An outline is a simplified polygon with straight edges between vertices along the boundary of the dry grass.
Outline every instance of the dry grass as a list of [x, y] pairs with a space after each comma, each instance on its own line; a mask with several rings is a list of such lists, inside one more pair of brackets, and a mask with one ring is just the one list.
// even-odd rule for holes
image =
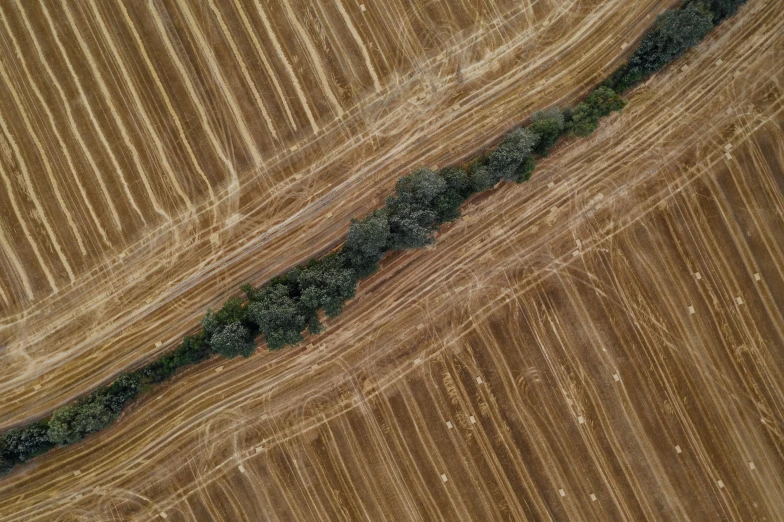
[[308, 347], [201, 365], [134, 408], [117, 426], [77, 446], [49, 454], [0, 483], [0, 516], [9, 520], [150, 520], [164, 512], [169, 520], [778, 520], [784, 518], [784, 438], [780, 427], [783, 411], [784, 216], [784, 73], [774, 67], [784, 51], [784, 18], [776, 2], [751, 1], [738, 17], [727, 22], [679, 64], [635, 92], [626, 111], [606, 121], [594, 137], [563, 146], [524, 186], [506, 186], [468, 207], [465, 218], [440, 234], [437, 248], [395, 256], [361, 290], [346, 312]]
[[196, 326], [207, 305], [219, 303], [246, 281], [260, 282], [336, 244], [345, 233], [349, 219], [379, 204], [399, 176], [412, 168], [469, 156], [502, 134], [510, 124], [537, 109], [584, 92], [622, 58], [621, 42], [634, 39], [669, 1], [619, 2], [510, 1], [418, 3], [416, 9], [407, 1], [366, 3], [364, 13], [356, 2], [280, 2], [281, 9], [257, 0], [85, 2], [8, 2], [0, 5], [0, 112], [5, 126], [0, 131], [0, 239], [4, 255], [0, 257], [0, 429], [41, 415], [172, 346]]

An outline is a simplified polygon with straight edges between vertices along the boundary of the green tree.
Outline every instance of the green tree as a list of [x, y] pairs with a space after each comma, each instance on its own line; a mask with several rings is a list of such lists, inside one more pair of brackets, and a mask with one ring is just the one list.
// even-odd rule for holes
[[296, 272], [296, 281], [299, 287], [301, 304], [311, 311], [311, 315], [323, 308], [328, 317], [335, 317], [342, 312], [345, 302], [354, 297], [357, 283], [356, 273], [352, 269], [344, 267], [342, 256], [337, 254], [330, 254], [322, 259]]
[[714, 26], [719, 24], [723, 20], [734, 15], [737, 11], [739, 7], [747, 2], [747, 0], [691, 0], [686, 3], [687, 6], [692, 5], [712, 13], [712, 18]]
[[528, 156], [521, 165], [518, 170], [516, 181], [517, 183], [521, 183], [529, 180], [531, 176], [535, 169], [536, 164], [533, 156]]
[[107, 406], [107, 395], [99, 393], [94, 394], [85, 399], [81, 400], [74, 404], [68, 405], [55, 410], [49, 422], [47, 435], [51, 443], [62, 445], [71, 444], [81, 440], [84, 436], [97, 431], [110, 424], [118, 415]]
[[205, 317], [202, 321], [202, 326], [209, 336], [226, 326], [233, 323], [241, 323], [245, 321], [247, 316], [247, 312], [240, 297], [232, 297], [225, 302], [221, 309], [215, 312], [209, 308]]
[[651, 30], [646, 34], [641, 43], [627, 62], [612, 74], [605, 84], [621, 93], [653, 73], [660, 70], [671, 61], [681, 56], [690, 48], [697, 44], [713, 26], [713, 13], [705, 9], [702, 4], [695, 2], [681, 9], [664, 11], [656, 20]]
[[258, 326], [260, 331], [264, 336], [269, 349], [274, 350], [279, 349], [287, 345], [297, 345], [302, 339], [302, 332], [308, 324], [306, 316], [289, 294], [289, 287], [283, 284], [275, 283], [264, 288], [258, 300], [250, 303], [248, 307], [248, 318]]
[[0, 477], [10, 472], [14, 466], [14, 462], [5, 458], [0, 452]]
[[539, 139], [538, 135], [526, 128], [516, 128], [505, 136], [501, 144], [494, 150], [490, 153], [488, 167], [489, 173], [494, 184], [503, 179], [510, 180], [514, 180], [518, 178], [518, 170], [527, 157], [531, 154]]
[[541, 156], [547, 156], [549, 150], [556, 142], [563, 132], [565, 125], [564, 115], [557, 107], [553, 107], [544, 111], [539, 111], [533, 114], [531, 118], [532, 124], [528, 127], [532, 132], [540, 137], [533, 151]]
[[377, 264], [385, 253], [390, 234], [390, 229], [386, 211], [382, 209], [373, 211], [360, 220], [352, 219], [347, 238], [343, 248], [349, 268], [353, 268], [358, 277], [362, 278], [371, 275], [377, 268]]
[[48, 435], [48, 425], [46, 421], [38, 421], [23, 427], [10, 429], [0, 439], [0, 456], [12, 465], [16, 462], [22, 463], [50, 449], [52, 445], [49, 440]]
[[135, 373], [123, 373], [113, 383], [106, 388], [106, 407], [115, 413], [120, 413], [124, 407], [126, 403], [136, 398], [140, 390], [141, 384], [141, 379], [139, 374]]
[[621, 110], [625, 105], [625, 101], [616, 93], [611, 89], [605, 86], [601, 86], [590, 93], [583, 102], [577, 105], [572, 112], [570, 125], [573, 133], [578, 136], [584, 137], [590, 135], [599, 126], [599, 118], [609, 115], [613, 111]]
[[388, 217], [390, 229], [389, 249], [400, 250], [421, 248], [433, 242], [432, 232], [436, 228], [438, 221], [438, 214], [435, 207], [435, 199], [446, 191], [446, 180], [427, 169], [420, 169], [407, 176], [400, 178], [396, 185], [396, 194], [387, 198]]
[[600, 86], [590, 93], [586, 98], [585, 102], [591, 109], [596, 116], [601, 117], [605, 117], [613, 112], [622, 110], [626, 104], [625, 100], [611, 89], [604, 86]]
[[220, 328], [211, 335], [210, 340], [210, 344], [212, 351], [226, 358], [232, 358], [240, 355], [246, 358], [253, 354], [255, 350], [255, 346], [249, 330], [239, 322], [234, 322]]
[[481, 164], [474, 164], [472, 167], [469, 177], [472, 191], [476, 193], [482, 192], [494, 186], [495, 184], [491, 176], [487, 165]]
[[438, 175], [442, 177], [446, 183], [446, 187], [445, 191], [434, 199], [435, 208], [437, 215], [437, 219], [439, 223], [450, 222], [455, 220], [460, 217], [459, 207], [473, 192], [468, 174], [464, 169], [456, 167], [451, 167], [439, 170]]

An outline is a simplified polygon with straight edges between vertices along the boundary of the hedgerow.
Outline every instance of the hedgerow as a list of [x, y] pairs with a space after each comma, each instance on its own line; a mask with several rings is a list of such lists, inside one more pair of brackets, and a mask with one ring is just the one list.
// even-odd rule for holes
[[687, 0], [680, 9], [670, 10], [660, 15], [627, 62], [574, 108], [553, 108], [533, 114], [529, 126], [513, 128], [495, 149], [464, 166], [446, 168], [437, 172], [421, 169], [399, 179], [385, 206], [351, 222], [345, 243], [334, 252], [291, 270], [260, 288], [244, 284], [245, 299], [233, 296], [217, 311], [207, 310], [200, 332], [185, 337], [176, 349], [134, 371], [122, 374], [111, 383], [72, 403], [56, 409], [49, 418], [6, 431], [0, 438], [0, 475], [58, 445], [72, 444], [112, 423], [128, 404], [155, 385], [173, 376], [179, 369], [196, 364], [216, 354], [226, 358], [248, 357], [255, 351], [259, 336], [271, 351], [300, 343], [306, 333], [315, 334], [323, 330], [319, 314], [334, 318], [354, 296], [358, 280], [372, 275], [386, 252], [421, 248], [434, 242], [434, 234], [441, 224], [458, 219], [460, 205], [472, 195], [490, 189], [502, 180], [523, 182], [529, 179], [535, 168], [535, 157], [545, 157], [560, 137], [569, 134], [580, 137], [589, 135], [597, 128], [600, 118], [622, 109], [625, 103], [620, 94], [657, 71], [698, 43], [713, 26], [735, 13], [746, 0]]

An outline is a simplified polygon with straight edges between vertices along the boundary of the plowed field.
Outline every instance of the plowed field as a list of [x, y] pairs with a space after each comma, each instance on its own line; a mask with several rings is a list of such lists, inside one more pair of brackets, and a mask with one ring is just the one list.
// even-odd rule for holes
[[778, 64], [784, 55], [784, 18], [779, 2], [751, 0], [736, 18], [727, 21], [682, 60], [635, 91], [623, 113], [609, 118], [591, 139], [568, 142], [540, 165], [531, 183], [501, 187], [487, 197], [468, 203], [463, 219], [443, 231], [435, 248], [390, 257], [328, 330], [306, 346], [234, 361], [216, 360], [185, 373], [161, 391], [141, 401], [113, 427], [76, 446], [52, 452], [0, 482], [0, 517], [9, 520], [360, 520], [690, 520], [784, 520], [784, 234], [784, 74]]
[[462, 159], [485, 147], [534, 110], [583, 94], [623, 58], [633, 41], [671, 1], [605, 2], [548, 0], [459, 2], [357, 1], [151, 0], [118, 2], [87, 0], [79, 2], [3, 2], [0, 6], [0, 347], [0, 429], [40, 416], [168, 348], [197, 326], [207, 306], [221, 302], [246, 281], [260, 282], [337, 244], [346, 232], [349, 219], [379, 204], [398, 178], [414, 167]]

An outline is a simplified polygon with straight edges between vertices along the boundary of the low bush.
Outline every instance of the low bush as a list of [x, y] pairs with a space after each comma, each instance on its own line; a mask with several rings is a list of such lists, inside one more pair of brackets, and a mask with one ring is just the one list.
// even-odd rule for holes
[[571, 120], [569, 123], [569, 127], [576, 136], [585, 137], [591, 134], [598, 127], [600, 118], [608, 115], [612, 112], [621, 110], [625, 105], [625, 101], [616, 93], [608, 87], [603, 86], [597, 88], [588, 95], [584, 101], [577, 105], [571, 113]]
[[664, 11], [656, 20], [653, 27], [644, 37], [640, 45], [625, 64], [615, 71], [604, 84], [618, 92], [624, 92], [635, 84], [661, 69], [671, 61], [681, 56], [690, 48], [697, 44], [713, 26], [714, 13], [705, 8], [705, 4], [738, 3], [717, 1], [713, 2], [693, 2], [681, 9]]
[[516, 180], [519, 176], [519, 170], [522, 164], [531, 153], [539, 141], [539, 136], [535, 133], [528, 129], [520, 127], [515, 129], [506, 135], [501, 144], [489, 155], [488, 169], [493, 185], [499, 181], [504, 180]]
[[433, 232], [438, 222], [439, 217], [435, 207], [435, 201], [446, 191], [447, 185], [444, 179], [428, 169], [420, 169], [409, 175], [401, 177], [396, 184], [395, 194], [387, 198], [387, 209], [390, 232], [388, 248], [392, 250], [404, 250], [421, 248], [433, 242]]
[[550, 148], [552, 147], [563, 133], [565, 126], [565, 119], [563, 114], [556, 106], [547, 110], [534, 113], [531, 118], [531, 124], [528, 128], [539, 137], [538, 141], [533, 151], [541, 156], [547, 156]]
[[374, 273], [377, 268], [377, 264], [386, 251], [390, 235], [389, 223], [385, 209], [380, 209], [372, 212], [360, 220], [352, 219], [348, 232], [347, 238], [342, 249], [347, 266], [353, 269], [359, 278], [364, 278]]

